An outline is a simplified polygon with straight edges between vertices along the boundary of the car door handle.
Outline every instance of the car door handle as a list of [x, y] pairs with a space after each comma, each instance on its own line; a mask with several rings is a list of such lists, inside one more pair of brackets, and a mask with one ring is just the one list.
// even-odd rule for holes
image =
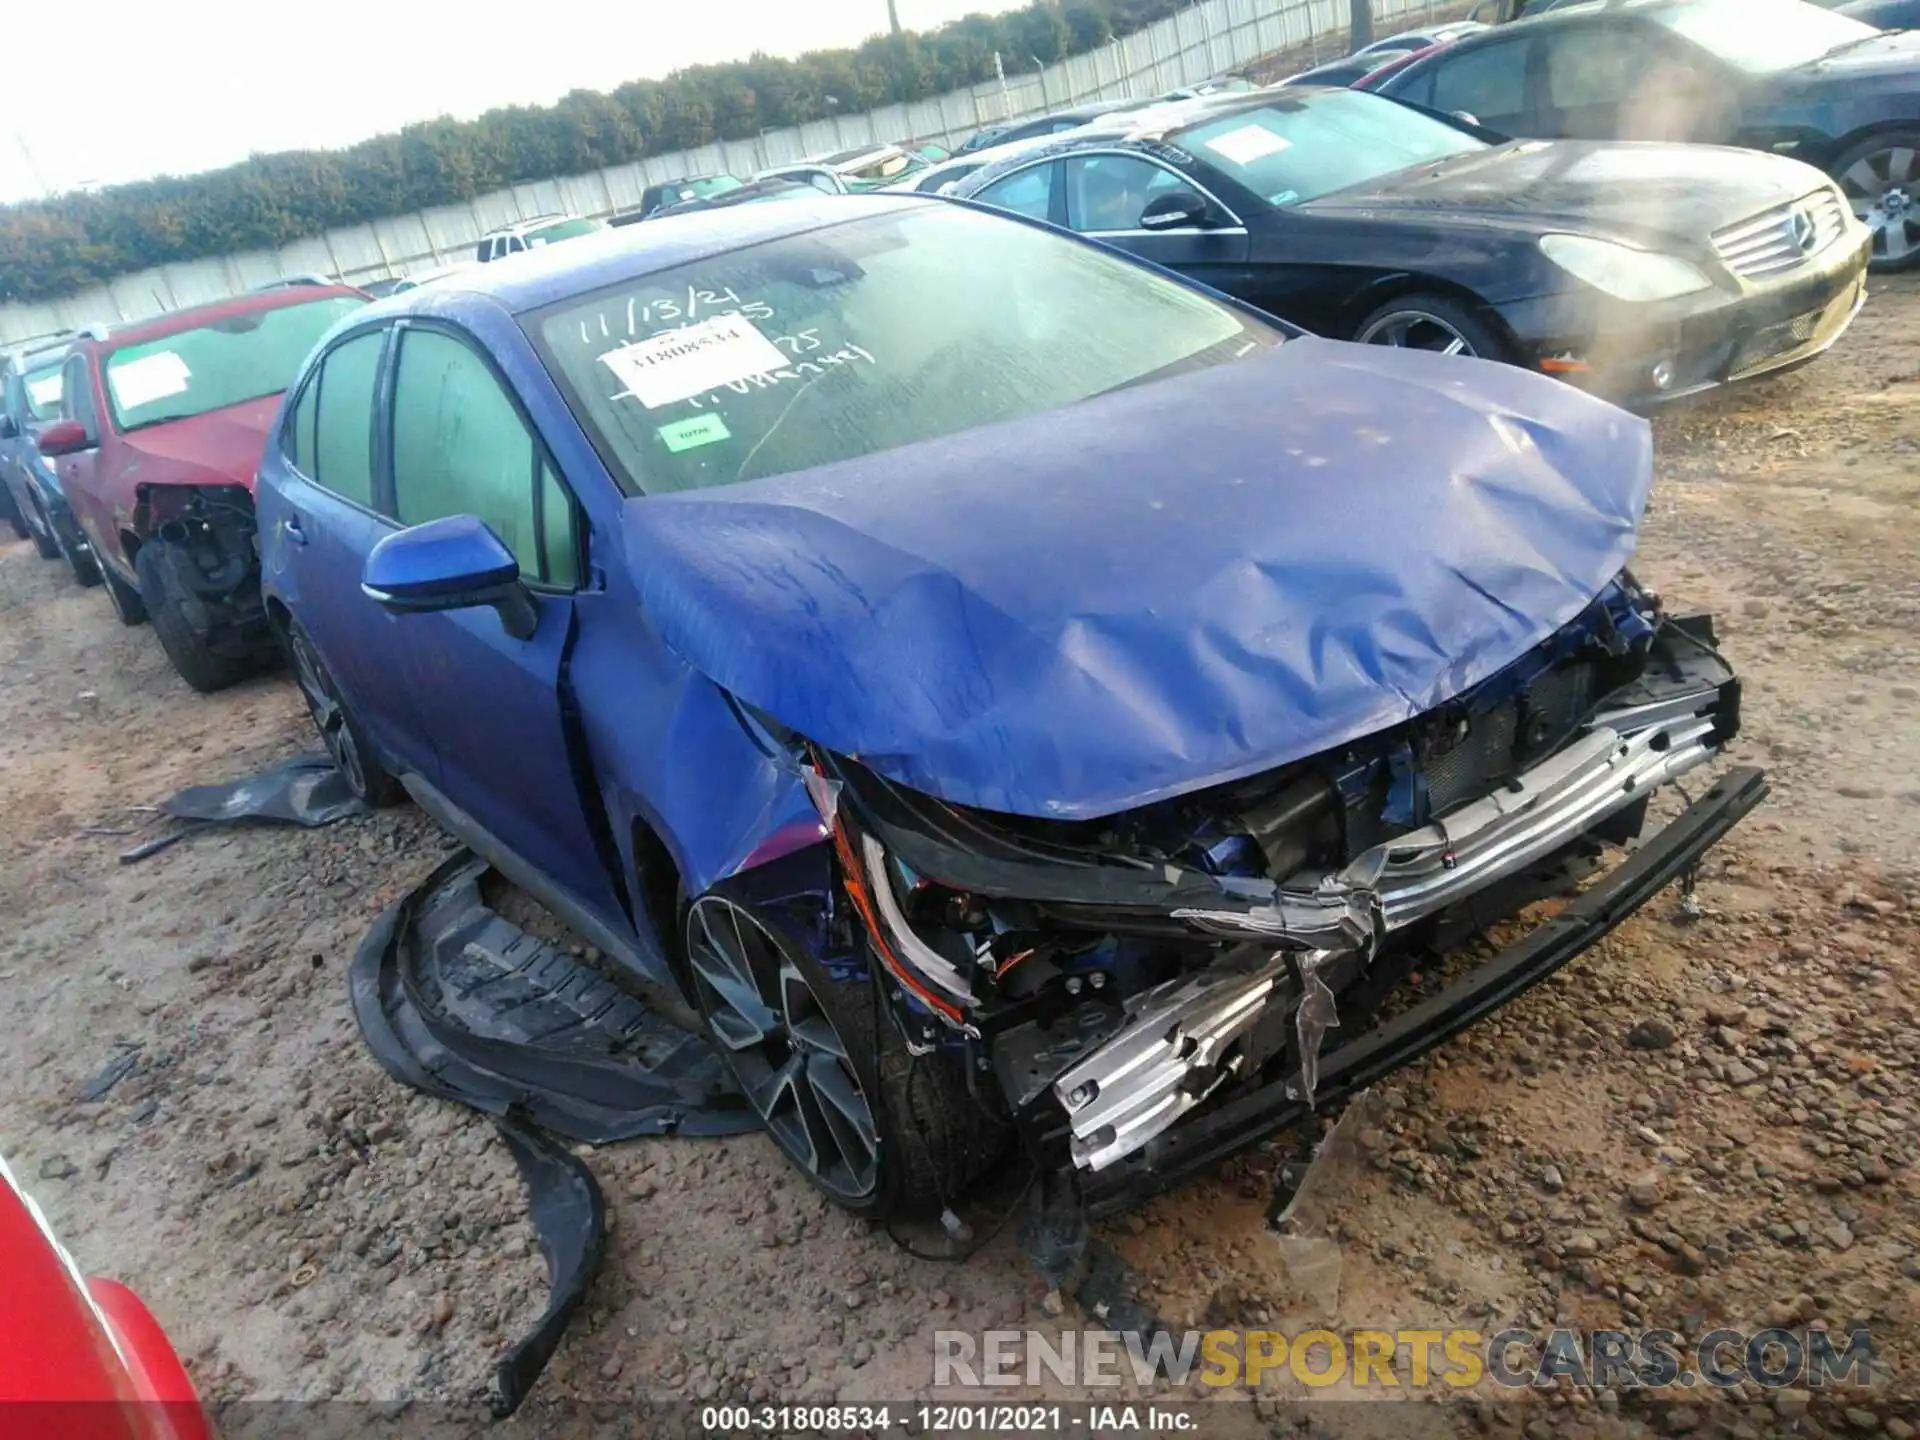
[[296, 517], [289, 517], [283, 522], [282, 531], [286, 538], [293, 544], [304, 546], [307, 542], [307, 538]]

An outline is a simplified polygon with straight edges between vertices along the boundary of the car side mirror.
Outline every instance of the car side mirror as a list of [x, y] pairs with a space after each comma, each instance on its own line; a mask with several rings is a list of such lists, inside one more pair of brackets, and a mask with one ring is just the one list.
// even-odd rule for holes
[[1201, 196], [1190, 190], [1180, 189], [1161, 195], [1148, 204], [1138, 221], [1141, 228], [1154, 231], [1203, 227], [1209, 220], [1209, 206]]
[[483, 607], [495, 609], [507, 634], [522, 641], [533, 636], [539, 614], [533, 597], [521, 580], [517, 559], [496, 534], [476, 516], [462, 515], [434, 520], [390, 534], [378, 542], [369, 553], [363, 572], [362, 593], [393, 614], [432, 613]]
[[92, 443], [83, 424], [79, 421], [71, 419], [62, 419], [53, 422], [40, 431], [36, 439], [37, 447], [43, 455], [54, 457], [72, 454], [88, 449]]
[[1471, 112], [1463, 110], [1456, 110], [1449, 112], [1451, 117], [1468, 125], [1481, 127], [1481, 122], [1477, 116]]

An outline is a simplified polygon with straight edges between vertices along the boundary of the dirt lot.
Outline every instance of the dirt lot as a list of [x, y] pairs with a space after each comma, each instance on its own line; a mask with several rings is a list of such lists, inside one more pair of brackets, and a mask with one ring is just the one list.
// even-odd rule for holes
[[[1570, 971], [1372, 1097], [1340, 1209], [1339, 1327], [1569, 1323], [1669, 1327], [1870, 1324], [1893, 1381], [1864, 1396], [1739, 1395], [1718, 1404], [1565, 1393], [1451, 1409], [1448, 1424], [1527, 1434], [1851, 1432], [1910, 1435], [1920, 1258], [1915, 1021], [1920, 885], [1920, 282], [1880, 283], [1852, 334], [1819, 365], [1658, 422], [1659, 482], [1638, 568], [1669, 596], [1713, 607], [1748, 688], [1743, 756], [1769, 766], [1775, 797], [1712, 856], [1690, 921], [1669, 893]], [[0, 551], [0, 904], [14, 923], [0, 951], [0, 1023], [9, 1080], [0, 1096], [0, 1145], [86, 1267], [133, 1283], [169, 1326], [209, 1399], [472, 1400], [494, 1357], [541, 1309], [545, 1280], [510, 1162], [477, 1116], [403, 1092], [362, 1051], [345, 1002], [343, 967], [371, 916], [433, 867], [447, 843], [410, 808], [311, 833], [205, 834], [135, 866], [116, 863], [139, 805], [184, 783], [228, 777], [307, 743], [294, 690], [278, 679], [202, 699], [175, 680], [147, 630], [122, 630], [102, 599], [12, 542]], [[671, 1398], [902, 1399], [928, 1389], [935, 1327], [1063, 1326], [1010, 1234], [958, 1268], [910, 1260], [882, 1234], [824, 1207], [759, 1138], [642, 1142], [593, 1154], [617, 1224], [602, 1279], [513, 1433], [650, 1433], [636, 1402]], [[1170, 1321], [1296, 1324], [1321, 1312], [1289, 1277], [1262, 1217], [1275, 1157], [1255, 1155], [1111, 1228]], [[1350, 1430], [1361, 1408], [1390, 1429], [1440, 1417], [1431, 1406], [1333, 1408], [1289, 1380], [1257, 1405], [1221, 1405], [1215, 1434]], [[132, 1068], [96, 1101], [81, 1089], [126, 1053]]]

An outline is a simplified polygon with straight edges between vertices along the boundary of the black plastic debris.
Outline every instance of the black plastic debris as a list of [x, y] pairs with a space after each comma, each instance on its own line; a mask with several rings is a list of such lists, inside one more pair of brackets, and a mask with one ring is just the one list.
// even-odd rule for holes
[[759, 1121], [706, 1041], [663, 1019], [592, 966], [523, 931], [486, 905], [480, 891], [487, 863], [462, 849], [440, 865], [423, 883], [380, 918], [362, 943], [349, 974], [351, 1001], [365, 1039], [384, 1068], [403, 1083], [499, 1117], [516, 1108], [531, 1121], [570, 1139], [599, 1144], [669, 1133], [698, 1136], [737, 1134], [759, 1129]]
[[173, 831], [151, 839], [120, 854], [121, 864], [146, 858], [208, 827], [244, 823], [274, 824], [318, 828], [366, 811], [367, 803], [356, 795], [326, 752], [305, 752], [277, 763], [253, 775], [226, 783], [185, 787], [160, 803], [157, 810], [180, 823]]
[[104, 1098], [114, 1087], [137, 1067], [140, 1057], [140, 1046], [126, 1045], [79, 1088], [78, 1097], [83, 1103], [94, 1103]]
[[497, 1363], [493, 1407], [497, 1415], [513, 1414], [543, 1371], [597, 1271], [605, 1245], [605, 1203], [590, 1171], [555, 1136], [597, 1144], [667, 1134], [715, 1136], [756, 1130], [760, 1123], [707, 1043], [659, 1017], [596, 969], [529, 934], [486, 905], [481, 888], [489, 866], [465, 850], [457, 852], [379, 918], [363, 940], [349, 971], [350, 1000], [366, 1043], [389, 1075], [414, 1088], [494, 1116], [527, 1184], [533, 1220], [549, 1270], [550, 1302], [538, 1325]]
[[513, 1155], [528, 1192], [532, 1218], [548, 1269], [549, 1304], [534, 1328], [496, 1363], [492, 1410], [503, 1419], [516, 1411], [554, 1354], [572, 1316], [583, 1301], [605, 1254], [605, 1211], [603, 1195], [591, 1169], [546, 1133], [510, 1117], [496, 1121], [498, 1130]]

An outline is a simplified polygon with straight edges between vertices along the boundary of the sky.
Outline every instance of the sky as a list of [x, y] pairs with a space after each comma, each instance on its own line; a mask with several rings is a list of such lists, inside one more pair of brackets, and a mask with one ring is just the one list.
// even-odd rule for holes
[[[467, 119], [500, 104], [552, 102], [574, 88], [601, 90], [689, 65], [743, 58], [756, 49], [779, 55], [854, 44], [888, 27], [886, 0], [330, 0], [321, 5], [258, 4], [258, 0], [94, 0], [75, 47], [28, 47], [0, 71], [0, 203], [79, 186], [201, 171], [283, 148], [333, 148], [443, 114]], [[926, 30], [970, 12], [1013, 9], [1020, 0], [897, 0], [902, 26]]]

